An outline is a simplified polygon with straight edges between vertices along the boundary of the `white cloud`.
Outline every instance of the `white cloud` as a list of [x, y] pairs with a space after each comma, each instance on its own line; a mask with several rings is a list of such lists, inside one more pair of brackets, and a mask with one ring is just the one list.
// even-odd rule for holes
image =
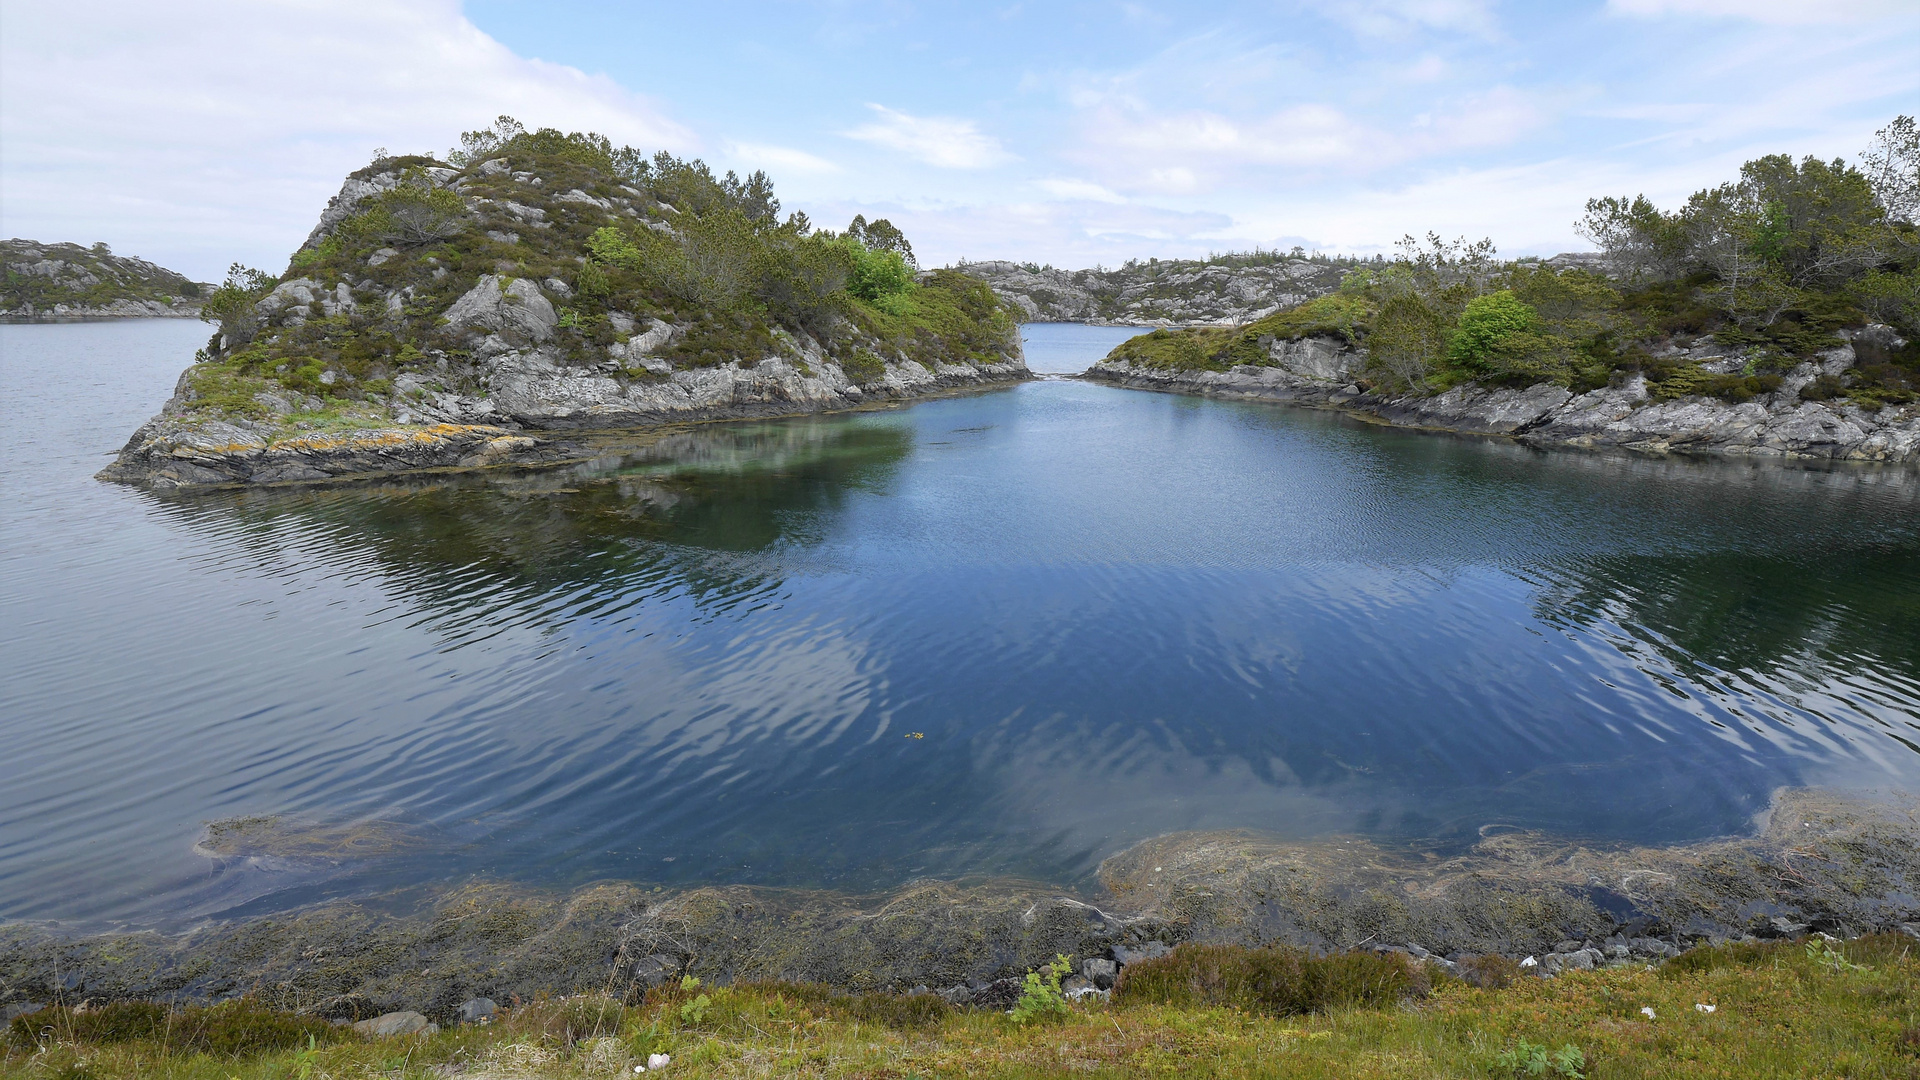
[[979, 131], [975, 122], [958, 118], [917, 117], [876, 104], [869, 104], [880, 120], [846, 132], [847, 137], [889, 147], [927, 164], [949, 169], [977, 169], [990, 167], [1013, 159], [996, 139]]
[[1608, 0], [1608, 10], [1616, 14], [1647, 18], [1670, 17], [1724, 17], [1745, 19], [1765, 23], [1786, 25], [1861, 21], [1900, 13], [1913, 14], [1914, 7], [1910, 0]]
[[0, 174], [6, 190], [0, 232], [49, 240], [101, 241], [202, 278], [216, 277], [234, 259], [278, 271], [347, 172], [366, 164], [376, 146], [399, 152], [446, 151], [461, 130], [485, 126], [498, 114], [510, 113], [528, 125], [596, 131], [643, 148], [692, 149], [695, 139], [654, 105], [615, 83], [562, 65], [521, 58], [466, 20], [456, 0], [208, 0], [185, 9], [130, 0], [79, 0], [60, 4], [8, 4], [0, 8]]
[[770, 168], [782, 173], [816, 175], [835, 173], [841, 171], [837, 164], [802, 150], [772, 145], [734, 142], [727, 145], [728, 156], [745, 164], [750, 168]]
[[1113, 189], [1174, 194], [1206, 190], [1252, 176], [1271, 187], [1274, 167], [1286, 169], [1289, 182], [1332, 172], [1351, 174], [1462, 151], [1509, 145], [1547, 122], [1547, 110], [1528, 95], [1510, 87], [1496, 86], [1483, 93], [1445, 100], [1433, 111], [1407, 116], [1395, 130], [1373, 125], [1326, 103], [1295, 105], [1262, 117], [1239, 119], [1208, 110], [1158, 111], [1131, 97], [1110, 97], [1082, 113], [1082, 146], [1073, 152], [1088, 168], [1101, 172]]
[[1125, 198], [1096, 183], [1089, 181], [1066, 178], [1049, 178], [1035, 181], [1035, 185], [1050, 194], [1064, 200], [1082, 200], [1112, 204], [1121, 204], [1127, 202]]
[[1324, 15], [1361, 33], [1374, 36], [1401, 36], [1425, 30], [1457, 31], [1483, 37], [1492, 37], [1497, 31], [1490, 0], [1333, 0], [1318, 6]]

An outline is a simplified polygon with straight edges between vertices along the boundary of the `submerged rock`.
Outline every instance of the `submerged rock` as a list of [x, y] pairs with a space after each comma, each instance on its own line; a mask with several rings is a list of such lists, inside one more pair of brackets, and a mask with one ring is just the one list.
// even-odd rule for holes
[[[941, 986], [949, 1003], [1005, 1010], [1020, 996], [1022, 977], [1064, 953], [1094, 990], [1125, 965], [1165, 954], [1175, 943], [1288, 944], [1324, 949], [1415, 947], [1448, 957], [1441, 966], [1488, 954], [1541, 957], [1528, 970], [1568, 970], [1675, 955], [1688, 945], [1773, 933], [1773, 918], [1847, 937], [1920, 923], [1920, 828], [1913, 803], [1879, 803], [1802, 791], [1781, 793], [1756, 834], [1672, 847], [1591, 847], [1540, 834], [1504, 832], [1451, 857], [1435, 858], [1353, 837], [1288, 843], [1241, 833], [1185, 833], [1145, 841], [1103, 862], [1098, 906], [1021, 881], [970, 885], [923, 881], [877, 897], [736, 886], [663, 893], [612, 882], [561, 895], [502, 885], [474, 885], [443, 893], [412, 915], [343, 899], [266, 918], [204, 925], [176, 937], [149, 932], [75, 936], [42, 926], [0, 925], [0, 984], [21, 999], [217, 998], [253, 986], [267, 1002], [349, 1020], [404, 1010], [454, 1023], [475, 1000], [608, 991], [632, 997], [686, 973], [710, 982], [788, 979], [862, 992]], [[209, 851], [334, 852], [342, 840], [337, 829], [308, 844], [289, 826], [249, 826], [209, 839]], [[394, 861], [416, 856], [414, 843], [373, 845]]]

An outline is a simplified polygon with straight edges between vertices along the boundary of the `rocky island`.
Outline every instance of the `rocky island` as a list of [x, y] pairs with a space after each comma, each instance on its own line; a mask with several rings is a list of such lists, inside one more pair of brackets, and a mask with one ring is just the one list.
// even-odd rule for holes
[[844, 233], [815, 229], [802, 213], [784, 219], [765, 174], [716, 176], [702, 163], [614, 147], [603, 136], [525, 130], [504, 117], [446, 157], [384, 157], [349, 176], [285, 271], [275, 276], [237, 266], [206, 302], [206, 317], [220, 326], [162, 411], [134, 435], [101, 478], [164, 488], [236, 483], [299, 482], [431, 468], [554, 461], [580, 452], [553, 432], [824, 411], [1026, 379], [1013, 311], [978, 279], [954, 270], [917, 271], [909, 243], [890, 223], [857, 218]]
[[1533, 445], [1887, 462], [1920, 462], [1920, 206], [1913, 122], [1901, 117], [1863, 158], [1866, 168], [1779, 156], [1748, 162], [1739, 179], [1697, 194], [1679, 211], [1662, 212], [1643, 199], [1593, 199], [1581, 228], [1604, 249], [1593, 256], [1502, 262], [1488, 242], [1405, 241], [1396, 261], [1340, 268], [1337, 288], [1236, 325], [1159, 329], [1123, 343], [1084, 376], [1126, 387], [1340, 407], [1395, 425], [1519, 438]]
[[114, 255], [104, 242], [87, 247], [72, 243], [44, 243], [17, 238], [0, 241], [0, 267], [4, 267], [4, 283], [0, 285], [0, 322], [54, 322], [109, 318], [192, 317], [200, 314], [202, 302], [211, 287], [142, 259]]

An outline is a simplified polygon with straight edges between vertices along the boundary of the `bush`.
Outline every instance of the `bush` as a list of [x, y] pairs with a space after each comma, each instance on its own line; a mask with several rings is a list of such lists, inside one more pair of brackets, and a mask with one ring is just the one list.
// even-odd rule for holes
[[1315, 957], [1304, 949], [1288, 947], [1256, 948], [1192, 944], [1180, 946], [1167, 956], [1125, 966], [1116, 982], [1112, 998], [1116, 1004], [1223, 1005], [1275, 1016], [1294, 1015], [1345, 1006], [1376, 1007], [1391, 1004], [1407, 996], [1424, 994], [1431, 986], [1426, 972], [1403, 954], [1354, 951]]
[[1512, 353], [1533, 328], [1539, 318], [1534, 309], [1517, 298], [1510, 289], [1502, 289], [1470, 300], [1461, 313], [1458, 325], [1449, 342], [1448, 359], [1455, 364], [1476, 372], [1486, 372], [1494, 369], [1499, 358]]
[[1037, 971], [1029, 971], [1025, 976], [1021, 994], [1011, 1010], [1012, 1018], [1022, 1023], [1065, 1015], [1070, 1011], [1061, 989], [1061, 981], [1072, 969], [1071, 963], [1065, 955], [1057, 955], [1056, 960]]

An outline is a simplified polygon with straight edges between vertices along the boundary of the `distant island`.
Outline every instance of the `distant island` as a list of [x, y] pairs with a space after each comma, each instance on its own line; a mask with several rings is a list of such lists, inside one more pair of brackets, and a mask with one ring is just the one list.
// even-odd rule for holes
[[919, 271], [907, 239], [887, 221], [857, 218], [843, 231], [816, 229], [804, 214], [781, 215], [767, 176], [716, 176], [704, 163], [614, 146], [602, 136], [525, 128], [505, 116], [442, 160], [426, 156], [382, 157], [350, 176], [282, 273], [270, 274], [236, 265], [204, 305], [218, 329], [159, 416], [139, 430], [101, 477], [165, 488], [215, 484], [307, 481], [435, 467], [544, 462], [578, 455], [576, 447], [538, 432], [813, 412], [1027, 379], [1013, 310], [977, 278], [955, 270]]
[[0, 241], [0, 266], [5, 272], [0, 288], [0, 322], [74, 321], [83, 319], [198, 316], [210, 287], [143, 259], [114, 255], [104, 242], [87, 247], [72, 243], [46, 243], [17, 238]]
[[[1244, 320], [1160, 329], [1124, 342], [1086, 376], [1126, 387], [1339, 406], [1405, 426], [1513, 436], [1541, 445], [1905, 462], [1920, 460], [1920, 131], [1904, 115], [1884, 129], [1859, 166], [1779, 155], [1748, 162], [1737, 179], [1695, 194], [1681, 209], [1663, 212], [1643, 197], [1592, 199], [1580, 228], [1602, 249], [1593, 255], [1501, 261], [1488, 241], [1405, 240], [1392, 261], [1210, 260], [1208, 264], [1128, 264], [1141, 299], [1096, 310], [1209, 316], [1222, 310], [1218, 297], [1260, 294], [1235, 285], [1277, 275], [1319, 294], [1291, 306], [1254, 308]], [[1013, 303], [1036, 297], [1047, 272], [1016, 274], [997, 265], [991, 277]], [[1075, 277], [1097, 301], [1115, 274]]]

